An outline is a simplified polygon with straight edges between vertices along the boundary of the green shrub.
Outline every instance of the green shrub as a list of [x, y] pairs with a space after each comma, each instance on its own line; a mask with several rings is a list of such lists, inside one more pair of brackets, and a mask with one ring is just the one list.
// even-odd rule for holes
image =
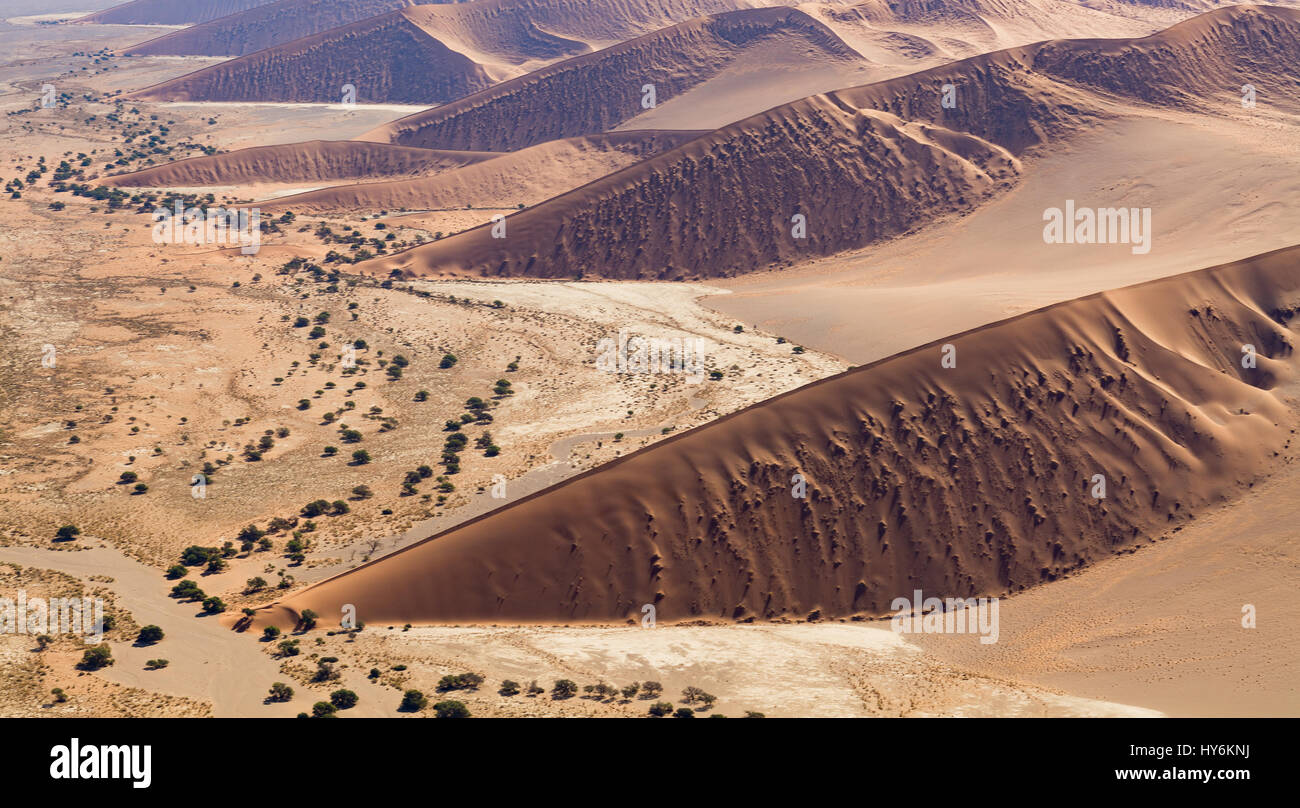
[[425, 708], [427, 704], [427, 699], [421, 691], [417, 690], [407, 690], [404, 694], [398, 709], [402, 712], [416, 712]]
[[453, 700], [449, 700], [439, 702], [434, 705], [434, 709], [438, 718], [470, 718], [470, 712], [462, 702]]
[[98, 670], [115, 663], [112, 656], [110, 647], [107, 643], [98, 645], [86, 650], [81, 661], [77, 666], [80, 669], [89, 671]]
[[139, 633], [137, 640], [140, 644], [151, 645], [161, 641], [164, 637], [164, 633], [162, 629], [155, 625], [149, 625], [142, 628]]

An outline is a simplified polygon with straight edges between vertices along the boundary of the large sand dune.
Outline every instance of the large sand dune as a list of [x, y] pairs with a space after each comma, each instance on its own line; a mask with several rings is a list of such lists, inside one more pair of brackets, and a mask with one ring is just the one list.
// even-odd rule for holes
[[[625, 278], [716, 277], [842, 252], [900, 234], [947, 213], [969, 210], [1012, 182], [1019, 170], [1017, 156], [1106, 119], [1118, 101], [1190, 109], [1224, 108], [1247, 78], [1272, 98], [1295, 97], [1287, 77], [1300, 69], [1300, 12], [1274, 7], [1241, 6], [1201, 15], [1153, 36], [1134, 40], [1058, 40], [996, 52], [897, 79], [812, 97], [763, 112], [511, 217], [510, 239], [497, 239], [484, 227], [364, 265], [364, 270], [386, 274], [395, 269], [412, 274], [462, 272], [494, 276], [568, 277], [583, 272]], [[955, 87], [956, 106], [943, 107], [943, 86]], [[796, 238], [796, 214], [806, 217], [806, 238]]]
[[[584, 41], [560, 37], [550, 42], [531, 17], [514, 12], [503, 21], [436, 6], [412, 6], [249, 54], [139, 91], [133, 95], [144, 100], [273, 101], [337, 101], [343, 83], [357, 86], [359, 100], [367, 102], [441, 103], [466, 96], [492, 84], [486, 64], [499, 74], [518, 64], [550, 61], [591, 49]], [[641, 112], [641, 85], [654, 82], [665, 99], [707, 80], [756, 44], [780, 38], [789, 52], [786, 61], [806, 66], [821, 61], [857, 62], [861, 59], [826, 27], [798, 10], [760, 7], [674, 26], [527, 76], [428, 119], [415, 119], [387, 134], [381, 132], [370, 138], [415, 145], [458, 142], [504, 141], [482, 129], [503, 126], [520, 129], [508, 148], [517, 148], [554, 138], [605, 131]], [[441, 133], [449, 117], [454, 118], [457, 132]], [[534, 11], [544, 25], [549, 8]], [[412, 125], [421, 130], [418, 137], [405, 136]]]
[[483, 67], [460, 53], [454, 52], [412, 18], [411, 8], [367, 19], [221, 63], [134, 93], [135, 99], [161, 101], [231, 101], [340, 102], [345, 85], [355, 88], [354, 101], [364, 103], [441, 103], [483, 89], [492, 83]]
[[782, 7], [731, 12], [686, 22], [602, 50], [555, 64], [435, 109], [409, 116], [365, 134], [362, 139], [429, 147], [498, 150], [512, 150], [559, 138], [607, 131], [644, 112], [641, 90], [645, 84], [654, 85], [657, 104], [668, 100], [709, 79], [754, 47], [778, 41], [790, 60], [810, 65], [813, 61], [854, 62], [861, 58], [826, 27], [800, 11]]
[[381, 15], [412, 5], [412, 0], [277, 0], [277, 1], [159, 36], [131, 47], [126, 52], [139, 55], [196, 56], [241, 56]]
[[[428, 177], [344, 185], [283, 197], [263, 207], [271, 211], [290, 210], [297, 212], [440, 209], [466, 206], [503, 208], [539, 202], [558, 192], [589, 182], [703, 134], [702, 132], [623, 132], [555, 140]], [[489, 152], [450, 152], [454, 154], [493, 154]]]
[[415, 7], [423, 24], [436, 25], [448, 46], [472, 58], [493, 52], [508, 61], [549, 60], [570, 56], [631, 37], [704, 15], [760, 5], [795, 5], [791, 2], [753, 2], [749, 0], [480, 0], [476, 2], [428, 5], [408, 0], [281, 0], [273, 3], [159, 37], [131, 48], [130, 52], [146, 55], [240, 56], [404, 8]]
[[424, 149], [351, 141], [310, 141], [301, 143], [255, 147], [214, 155], [187, 159], [140, 171], [102, 178], [99, 184], [120, 187], [177, 187], [220, 186], [244, 183], [275, 182], [332, 181], [424, 176], [473, 164], [497, 157], [495, 153]]
[[[665, 620], [886, 613], [893, 599], [919, 588], [936, 597], [1004, 594], [1051, 581], [1235, 498], [1279, 463], [1273, 455], [1297, 420], [1276, 386], [1294, 377], [1293, 334], [1286, 325], [1300, 308], [1300, 247], [1068, 302], [952, 337], [956, 367], [941, 367], [942, 344], [929, 345], [823, 380], [652, 446], [292, 596], [257, 619], [286, 625], [308, 607], [332, 623], [348, 603], [365, 622], [403, 623], [547, 621], [595, 622], [633, 619], [651, 602]], [[791, 496], [796, 473], [808, 483], [806, 500]], [[1258, 352], [1258, 367], [1242, 369], [1245, 345]], [[1095, 498], [1096, 475], [1105, 475], [1106, 498]]]
[[276, 0], [134, 0], [81, 18], [79, 22], [103, 24], [150, 25], [179, 25], [201, 23], [217, 19], [271, 3]]

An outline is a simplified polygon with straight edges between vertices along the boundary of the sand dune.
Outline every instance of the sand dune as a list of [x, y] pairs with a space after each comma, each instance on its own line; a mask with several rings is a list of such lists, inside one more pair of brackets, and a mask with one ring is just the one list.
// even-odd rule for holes
[[241, 56], [323, 32], [403, 8], [413, 4], [409, 0], [278, 0], [273, 2], [157, 37], [131, 47], [124, 52], [141, 55], [206, 56]]
[[490, 53], [512, 64], [536, 59], [551, 60], [573, 55], [700, 16], [759, 5], [795, 5], [791, 2], [754, 2], [750, 0], [483, 0], [469, 3], [421, 4], [406, 0], [283, 0], [159, 37], [131, 48], [130, 52], [146, 55], [240, 56], [408, 7], [422, 25], [436, 26], [447, 46], [482, 63]]
[[[558, 3], [557, 1], [501, 5], [496, 15], [472, 13], [478, 5], [411, 6], [261, 50], [139, 91], [133, 97], [149, 100], [335, 101], [344, 83], [356, 86], [359, 102], [441, 103], [488, 88], [495, 76], [520, 72], [518, 65], [549, 62], [593, 49], [587, 41], [550, 32], [551, 19], [577, 34], [622, 37], [639, 32], [643, 24], [631, 19], [607, 32]], [[860, 58], [824, 26], [801, 12], [777, 8], [745, 10], [736, 18], [701, 21], [648, 35], [513, 83], [491, 95], [457, 107], [457, 116], [476, 110], [470, 121], [458, 116], [462, 129], [517, 124], [541, 110], [540, 135], [510, 146], [516, 148], [554, 138], [604, 131], [640, 112], [640, 87], [647, 82], [656, 83], [665, 98], [706, 80], [754, 43], [785, 35], [792, 56], [808, 64], [819, 57], [849, 61]], [[556, 101], [561, 97], [575, 120], [565, 127]], [[396, 141], [415, 146], [438, 141], [427, 133], [422, 138]], [[445, 116], [421, 123], [421, 129], [445, 120]], [[464, 136], [440, 141], [469, 142]], [[481, 108], [496, 102], [487, 116]]]
[[389, 177], [407, 177], [424, 176], [470, 165], [497, 157], [496, 153], [422, 149], [349, 141], [312, 141], [302, 143], [248, 148], [226, 153], [183, 160], [137, 172], [102, 178], [99, 184], [120, 187], [175, 187], [218, 186], [253, 182], [340, 181]]
[[492, 82], [481, 65], [452, 50], [411, 19], [411, 9], [405, 9], [330, 30], [209, 67], [132, 94], [135, 99], [161, 101], [240, 101], [339, 102], [345, 85], [354, 87], [356, 103], [442, 103], [487, 87]]
[[430, 147], [499, 150], [512, 150], [558, 138], [607, 131], [642, 113], [642, 86], [653, 83], [659, 104], [709, 79], [753, 47], [776, 40], [792, 59], [808, 65], [815, 61], [855, 62], [861, 59], [827, 28], [799, 10], [783, 8], [765, 8], [731, 12], [689, 21], [589, 54], [555, 64], [443, 106], [398, 120], [364, 135], [362, 139]]
[[[638, 617], [643, 604], [655, 603], [661, 620], [885, 613], [893, 598], [919, 588], [938, 597], [1004, 594], [1054, 580], [1233, 498], [1279, 463], [1268, 448], [1281, 445], [1295, 418], [1274, 387], [1294, 377], [1293, 334], [1285, 325], [1300, 308], [1300, 247], [1072, 301], [951, 337], [956, 367], [941, 367], [942, 344], [934, 343], [812, 384], [671, 438], [292, 596], [257, 618], [286, 626], [306, 607], [333, 623], [346, 603], [366, 622], [619, 621]], [[1258, 367], [1242, 369], [1243, 344], [1255, 346]], [[795, 473], [807, 479], [807, 499], [791, 496]], [[1105, 476], [1106, 497], [1094, 499], [1098, 474]]]
[[953, 59], [1050, 38], [1089, 36], [1137, 36], [1215, 7], [1216, 3], [1191, 4], [1179, 2], [1141, 1], [1087, 5], [1059, 0], [869, 0], [846, 7], [826, 5], [813, 12], [874, 60], [886, 62], [930, 56]]
[[275, 2], [275, 0], [134, 0], [81, 18], [78, 22], [105, 24], [147, 25], [151, 24], [172, 25], [202, 23]]
[[[412, 274], [460, 272], [497, 276], [567, 277], [583, 272], [626, 278], [722, 276], [844, 251], [900, 234], [944, 214], [970, 209], [1011, 183], [1019, 170], [1018, 155], [1105, 119], [1117, 99], [1183, 108], [1220, 108], [1234, 99], [1247, 76], [1272, 98], [1290, 97], [1286, 78], [1300, 66], [1300, 12], [1272, 7], [1240, 6], [1199, 16], [1151, 37], [1134, 40], [1060, 40], [996, 52], [897, 79], [807, 98], [754, 116], [511, 217], [510, 239], [493, 239], [484, 227], [361, 266], [366, 271], [387, 274], [395, 269]], [[943, 86], [955, 87], [956, 107], [942, 107]], [[806, 216], [806, 238], [796, 238], [794, 215]]]
[[[702, 132], [626, 132], [554, 140], [430, 177], [382, 182], [368, 182], [328, 188], [285, 197], [263, 206], [266, 210], [304, 212], [451, 208], [471, 204], [477, 207], [513, 207], [519, 204], [533, 204], [561, 192], [596, 179], [703, 134]], [[493, 154], [489, 152], [453, 152], [453, 154]]]

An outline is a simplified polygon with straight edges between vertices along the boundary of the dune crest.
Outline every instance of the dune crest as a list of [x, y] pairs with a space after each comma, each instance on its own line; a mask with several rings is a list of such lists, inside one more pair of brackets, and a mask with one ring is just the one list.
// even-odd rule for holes
[[140, 171], [105, 177], [97, 181], [101, 185], [121, 187], [169, 187], [216, 186], [252, 182], [285, 182], [366, 179], [425, 176], [496, 158], [496, 153], [423, 149], [350, 141], [309, 141], [299, 143], [254, 147], [213, 155], [185, 159]]

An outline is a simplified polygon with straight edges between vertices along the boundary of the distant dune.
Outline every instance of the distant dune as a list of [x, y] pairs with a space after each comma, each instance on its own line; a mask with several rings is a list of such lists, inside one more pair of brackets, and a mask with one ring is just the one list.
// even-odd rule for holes
[[593, 53], [563, 61], [429, 111], [417, 113], [363, 135], [361, 139], [440, 148], [512, 150], [559, 138], [608, 131], [643, 112], [642, 89], [645, 84], [654, 84], [657, 104], [667, 101], [714, 76], [743, 53], [761, 43], [777, 41], [789, 51], [789, 63], [811, 64], [819, 60], [854, 62], [862, 59], [828, 28], [797, 9], [763, 8], [730, 12], [685, 22]]
[[[654, 603], [660, 620], [879, 615], [916, 587], [935, 597], [1001, 595], [1045, 583], [1173, 528], [1237, 496], [1279, 463], [1274, 452], [1295, 425], [1295, 416], [1275, 388], [1294, 378], [1294, 334], [1286, 325], [1300, 310], [1300, 247], [1051, 306], [850, 370], [673, 437], [294, 595], [262, 612], [255, 622], [287, 626], [307, 607], [334, 624], [346, 603], [368, 624], [519, 621], [592, 622], [638, 619], [644, 604]], [[1245, 344], [1257, 351], [1257, 367], [1242, 369]], [[940, 366], [945, 344], [955, 349], [955, 367]], [[806, 499], [791, 496], [797, 474], [806, 481]]]
[[128, 52], [144, 55], [240, 56], [404, 8], [418, 6], [423, 24], [436, 25], [450, 48], [482, 63], [490, 53], [514, 63], [536, 59], [551, 60], [592, 50], [594, 41], [602, 46], [700, 16], [759, 5], [795, 5], [791, 2], [751, 2], [747, 0], [478, 0], [469, 3], [421, 4], [406, 0], [281, 0], [227, 17], [168, 34], [130, 48]]
[[[1274, 7], [1240, 6], [1201, 15], [1150, 37], [1132, 40], [1056, 40], [984, 55], [892, 80], [803, 99], [748, 118], [511, 217], [509, 239], [492, 239], [486, 226], [362, 265], [363, 271], [387, 275], [394, 269], [410, 274], [461, 273], [491, 276], [570, 277], [580, 273], [644, 279], [724, 276], [856, 248], [909, 230], [938, 216], [971, 208], [1016, 179], [1019, 154], [1106, 118], [1117, 100], [1221, 112], [1239, 99], [1240, 87], [1248, 79], [1281, 104], [1295, 95], [1288, 77], [1300, 72], [1300, 12]], [[942, 103], [944, 85], [954, 87], [955, 106], [948, 110]], [[797, 216], [805, 217], [806, 238], [796, 238]]]
[[[519, 204], [533, 204], [562, 191], [579, 186], [705, 133], [699, 132], [632, 131], [555, 140], [429, 177], [381, 182], [368, 182], [334, 187], [283, 197], [263, 206], [266, 210], [303, 212], [441, 209], [472, 204], [476, 207], [513, 207]], [[494, 154], [489, 152], [453, 152], [457, 154]]]
[[312, 141], [301, 143], [248, 148], [221, 154], [186, 159], [137, 172], [102, 178], [98, 184], [121, 187], [184, 187], [234, 185], [242, 183], [349, 180], [424, 176], [473, 164], [497, 157], [495, 153], [431, 150], [349, 141]]
[[180, 25], [206, 22], [275, 2], [275, 0], [135, 0], [79, 18], [78, 22], [102, 24], [154, 25]]
[[412, 5], [411, 0], [278, 0], [273, 2], [157, 37], [123, 50], [127, 53], [142, 55], [241, 56], [400, 9]]
[[357, 103], [405, 103], [434, 104], [456, 99], [492, 84], [483, 67], [449, 48], [411, 19], [410, 8], [326, 31], [216, 65], [133, 93], [132, 98], [154, 101], [211, 101], [340, 102], [345, 84], [353, 86]]

